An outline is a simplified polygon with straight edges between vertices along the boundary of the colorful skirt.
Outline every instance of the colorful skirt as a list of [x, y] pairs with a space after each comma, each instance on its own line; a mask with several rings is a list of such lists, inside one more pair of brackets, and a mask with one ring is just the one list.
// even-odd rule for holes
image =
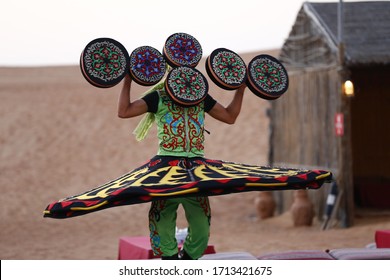
[[83, 193], [59, 200], [48, 205], [44, 212], [44, 217], [57, 218], [68, 218], [90, 213], [112, 207], [144, 203], [157, 200], [189, 196], [213, 196], [252, 191], [268, 191], [310, 189], [319, 189], [323, 183], [332, 181], [332, 172], [321, 170], [306, 170], [287, 168], [280, 168], [250, 165], [203, 158], [188, 158], [155, 156], [145, 164], [126, 174], [116, 179], [91, 190]]

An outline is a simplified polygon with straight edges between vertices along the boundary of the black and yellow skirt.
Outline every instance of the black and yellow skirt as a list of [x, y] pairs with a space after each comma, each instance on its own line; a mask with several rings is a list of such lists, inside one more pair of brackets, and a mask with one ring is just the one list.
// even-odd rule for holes
[[319, 189], [323, 183], [331, 181], [332, 177], [331, 172], [322, 170], [306, 170], [287, 168], [278, 168], [243, 164], [203, 158], [188, 158], [155, 156], [145, 164], [126, 174], [116, 179], [91, 190], [49, 204], [44, 212], [44, 217], [57, 218], [67, 218], [86, 214], [112, 207], [144, 203], [157, 200], [189, 196], [213, 196], [252, 191], [268, 191], [310, 189]]

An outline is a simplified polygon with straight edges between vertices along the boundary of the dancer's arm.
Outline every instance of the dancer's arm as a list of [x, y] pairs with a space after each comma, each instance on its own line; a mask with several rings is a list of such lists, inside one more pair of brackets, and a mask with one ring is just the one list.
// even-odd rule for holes
[[222, 106], [218, 101], [208, 113], [214, 118], [225, 123], [230, 124], [234, 124], [241, 110], [242, 103], [243, 99], [243, 96], [246, 86], [244, 83], [240, 88], [237, 89], [231, 102], [227, 107]]
[[127, 74], [124, 79], [118, 102], [118, 117], [121, 118], [129, 118], [133, 117], [138, 116], [147, 112], [148, 108], [146, 103], [143, 99], [138, 99], [131, 103], [130, 96], [131, 84], [132, 80], [129, 74]]

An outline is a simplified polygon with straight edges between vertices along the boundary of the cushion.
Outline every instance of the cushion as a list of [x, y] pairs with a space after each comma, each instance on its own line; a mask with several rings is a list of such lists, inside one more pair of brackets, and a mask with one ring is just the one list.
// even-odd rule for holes
[[377, 230], [375, 233], [375, 237], [376, 247], [379, 248], [390, 248], [390, 230]]
[[201, 257], [200, 260], [257, 260], [257, 258], [249, 253], [245, 252], [223, 252], [225, 253], [208, 254]]
[[257, 257], [258, 259], [263, 260], [333, 260], [334, 258], [330, 256], [327, 252], [319, 250], [294, 250], [290, 251], [276, 252], [264, 254]]
[[329, 251], [329, 254], [334, 258], [340, 260], [390, 260], [390, 249], [383, 249], [385, 248], [380, 249], [358, 248], [344, 248], [340, 249], [334, 249]]

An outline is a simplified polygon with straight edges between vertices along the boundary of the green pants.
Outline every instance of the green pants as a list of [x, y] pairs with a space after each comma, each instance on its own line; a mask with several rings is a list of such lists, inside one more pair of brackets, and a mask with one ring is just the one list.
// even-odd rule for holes
[[165, 200], [153, 201], [149, 213], [149, 219], [150, 239], [151, 245], [154, 255], [159, 256], [171, 256], [178, 253], [178, 245], [175, 237], [177, 212], [178, 206], [182, 204], [188, 224], [188, 234], [184, 243], [183, 248], [192, 259], [197, 259], [202, 256], [207, 247], [210, 231], [210, 226], [211, 212], [208, 197], [189, 197], [187, 198], [177, 198]]

